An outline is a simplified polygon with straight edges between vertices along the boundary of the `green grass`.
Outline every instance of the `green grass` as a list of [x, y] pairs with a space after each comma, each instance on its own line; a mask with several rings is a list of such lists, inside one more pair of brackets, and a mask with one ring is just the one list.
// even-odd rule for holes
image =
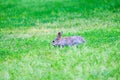
[[[10, 1], [12, 0], [3, 1], [5, 0], [0, 0], [0, 80], [119, 80], [120, 78], [119, 73], [120, 75], [120, 16], [120, 1], [118, 0], [60, 0], [18, 0]], [[56, 37], [58, 31], [63, 31], [63, 36], [67, 36], [80, 35], [86, 39], [86, 43], [78, 46], [78, 48], [74, 47], [63, 47], [65, 48], [53, 47], [51, 44], [52, 40]]]

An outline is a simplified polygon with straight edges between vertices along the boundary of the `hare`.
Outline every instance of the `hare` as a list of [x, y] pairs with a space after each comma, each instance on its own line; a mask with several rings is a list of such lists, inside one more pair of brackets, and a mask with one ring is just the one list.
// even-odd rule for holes
[[82, 43], [85, 43], [85, 39], [83, 37], [79, 36], [63, 37], [62, 39], [62, 32], [58, 32], [58, 34], [57, 38], [56, 38], [52, 41], [52, 45], [55, 46], [63, 47], [66, 46], [77, 46]]

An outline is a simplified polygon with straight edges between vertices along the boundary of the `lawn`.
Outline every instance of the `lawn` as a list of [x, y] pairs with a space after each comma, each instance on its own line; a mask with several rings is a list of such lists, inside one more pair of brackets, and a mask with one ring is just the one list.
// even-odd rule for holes
[[[13, 0], [15, 1], [9, 0], [0, 0], [0, 80], [119, 80], [120, 78], [120, 0]], [[56, 36], [59, 31], [63, 31], [63, 36], [72, 36], [76, 35], [85, 37], [86, 43], [82, 44], [77, 47], [73, 47], [75, 46], [61, 48], [57, 47], [53, 47], [51, 43]]]

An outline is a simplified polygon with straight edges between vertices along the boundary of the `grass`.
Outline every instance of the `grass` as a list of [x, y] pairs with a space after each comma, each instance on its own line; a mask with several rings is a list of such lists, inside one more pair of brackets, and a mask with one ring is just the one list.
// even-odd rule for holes
[[[102, 0], [98, 1], [94, 0], [86, 0], [82, 1], [78, 0], [48, 0], [42, 1], [44, 0], [19, 0], [21, 1], [16, 0], [12, 1], [11, 0], [3, 1], [5, 0], [0, 0], [0, 80], [119, 80], [120, 78], [119, 73], [120, 75], [120, 34], [120, 0]], [[52, 40], [56, 37], [58, 31], [63, 31], [63, 36], [67, 36], [80, 35], [86, 39], [86, 43], [78, 46], [78, 48], [74, 47], [63, 47], [65, 48], [53, 47], [51, 44]]]

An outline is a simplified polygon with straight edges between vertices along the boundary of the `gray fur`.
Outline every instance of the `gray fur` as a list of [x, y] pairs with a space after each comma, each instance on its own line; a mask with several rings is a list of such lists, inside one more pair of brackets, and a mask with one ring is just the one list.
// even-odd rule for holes
[[83, 37], [79, 36], [63, 37], [62, 39], [62, 34], [63, 33], [59, 32], [57, 38], [53, 40], [52, 45], [55, 46], [63, 47], [66, 46], [79, 46], [77, 45], [81, 44], [85, 42], [85, 39]]

